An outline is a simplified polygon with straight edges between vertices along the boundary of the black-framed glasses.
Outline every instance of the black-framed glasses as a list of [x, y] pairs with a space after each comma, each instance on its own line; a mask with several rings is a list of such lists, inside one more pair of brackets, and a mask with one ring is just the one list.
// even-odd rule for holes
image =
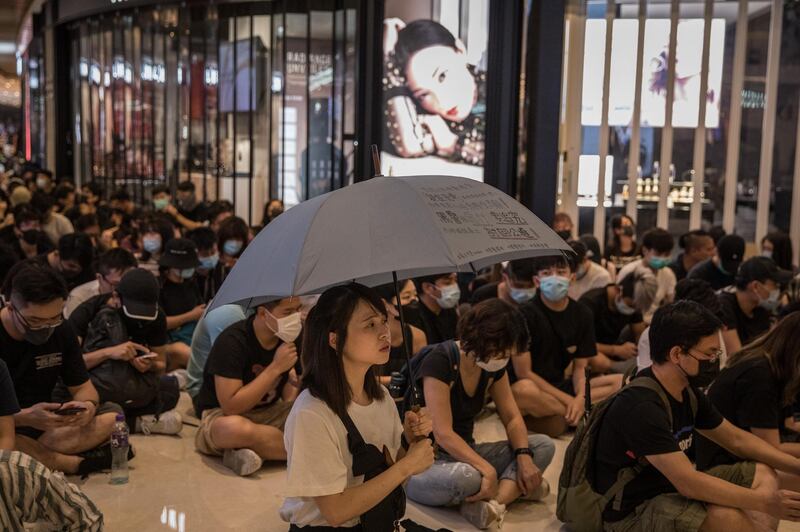
[[690, 351], [694, 350], [703, 355], [705, 357], [701, 360], [705, 360], [714, 363], [722, 358], [724, 352], [721, 348], [719, 349], [714, 349], [711, 353], [707, 353], [694, 348], [689, 348], [685, 350], [691, 355]]
[[58, 321], [54, 323], [49, 323], [42, 325], [35, 326], [31, 325], [25, 317], [20, 311], [15, 308], [14, 310], [27, 329], [33, 331], [49, 329], [55, 328], [61, 325], [64, 321], [62, 314], [58, 316]]

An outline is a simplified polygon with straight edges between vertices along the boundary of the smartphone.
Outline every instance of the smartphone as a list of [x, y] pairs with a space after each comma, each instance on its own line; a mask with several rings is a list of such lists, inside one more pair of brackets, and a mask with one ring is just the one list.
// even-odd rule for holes
[[143, 357], [152, 358], [153, 353], [148, 349], [144, 349], [144, 350], [136, 348], [136, 358], [141, 358]]
[[158, 356], [156, 353], [147, 353], [145, 354], [136, 355], [138, 356], [135, 358], [144, 359], [149, 359], [154, 358]]
[[76, 415], [83, 412], [87, 410], [86, 408], [82, 407], [71, 407], [69, 408], [65, 408], [53, 411], [56, 415], [65, 416], [69, 416]]

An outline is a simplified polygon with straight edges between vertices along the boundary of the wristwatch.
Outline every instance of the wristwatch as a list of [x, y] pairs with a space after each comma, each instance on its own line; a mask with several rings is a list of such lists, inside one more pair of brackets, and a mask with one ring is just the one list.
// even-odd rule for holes
[[516, 458], [522, 455], [527, 455], [533, 458], [533, 453], [530, 448], [526, 447], [524, 448], [519, 448], [514, 450], [514, 454]]

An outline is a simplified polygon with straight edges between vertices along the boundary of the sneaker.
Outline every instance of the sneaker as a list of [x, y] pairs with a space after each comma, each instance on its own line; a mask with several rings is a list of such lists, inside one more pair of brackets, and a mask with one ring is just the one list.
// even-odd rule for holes
[[146, 435], [155, 434], [161, 434], [174, 435], [179, 433], [182, 429], [183, 424], [181, 415], [174, 409], [163, 413], [158, 416], [148, 415], [137, 417], [135, 423], [135, 431]]
[[481, 530], [491, 529], [495, 530], [499, 530], [505, 516], [505, 506], [493, 500], [489, 501], [482, 500], [474, 502], [464, 502], [460, 505], [459, 510], [462, 516], [474, 526]]
[[541, 484], [534, 490], [530, 493], [526, 495], [521, 496], [519, 500], [530, 501], [541, 501], [550, 494], [550, 487], [549, 483], [546, 479], [542, 479]]
[[[112, 469], [112, 455], [110, 442], [102, 445], [94, 449], [89, 450], [79, 454], [83, 459], [79, 464], [78, 473], [82, 479], [87, 478], [90, 474]], [[132, 444], [128, 451], [128, 462], [136, 456]]]
[[263, 463], [262, 458], [253, 450], [246, 448], [240, 449], [228, 449], [224, 451], [223, 458], [223, 465], [227, 467], [236, 473], [241, 476], [248, 476], [254, 473], [260, 469]]
[[188, 373], [186, 369], [177, 369], [167, 374], [173, 377], [178, 381], [179, 388], [182, 392], [186, 389], [188, 382]]

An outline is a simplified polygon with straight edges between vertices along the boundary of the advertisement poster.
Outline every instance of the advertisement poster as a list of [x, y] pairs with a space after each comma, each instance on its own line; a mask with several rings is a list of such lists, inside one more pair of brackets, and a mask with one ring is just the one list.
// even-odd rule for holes
[[383, 80], [383, 106], [382, 171], [384, 175], [440, 174], [462, 176], [482, 181], [485, 151], [486, 87], [486, 55], [488, 39], [488, 0], [439, 1], [423, 0], [387, 0], [383, 32], [384, 71]]

